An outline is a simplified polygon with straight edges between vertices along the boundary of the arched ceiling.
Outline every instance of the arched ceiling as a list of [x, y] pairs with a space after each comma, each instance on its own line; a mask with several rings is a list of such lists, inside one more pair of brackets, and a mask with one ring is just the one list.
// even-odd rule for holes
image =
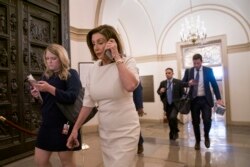
[[[103, 24], [109, 24], [114, 26], [122, 36], [127, 54], [138, 57], [148, 55], [153, 55], [170, 54], [176, 52], [176, 43], [180, 42], [179, 33], [181, 29], [181, 25], [186, 17], [190, 16], [190, 0], [96, 0], [96, 5], [99, 6], [95, 8], [95, 13], [100, 16], [94, 16], [99, 20], [95, 21], [98, 25]], [[209, 37], [220, 35], [226, 35], [228, 45], [233, 45], [238, 44], [249, 43], [250, 37], [250, 0], [192, 0], [192, 7], [193, 15], [199, 15], [204, 22], [207, 29], [208, 38]], [[89, 1], [84, 0], [86, 4]]]

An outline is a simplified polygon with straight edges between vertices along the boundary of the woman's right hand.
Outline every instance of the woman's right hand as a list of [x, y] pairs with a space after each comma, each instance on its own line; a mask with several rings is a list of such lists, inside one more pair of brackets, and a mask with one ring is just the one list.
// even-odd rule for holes
[[74, 130], [73, 130], [70, 135], [67, 141], [67, 142], [66, 146], [70, 149], [72, 149], [79, 146], [80, 144], [77, 138], [78, 132]]

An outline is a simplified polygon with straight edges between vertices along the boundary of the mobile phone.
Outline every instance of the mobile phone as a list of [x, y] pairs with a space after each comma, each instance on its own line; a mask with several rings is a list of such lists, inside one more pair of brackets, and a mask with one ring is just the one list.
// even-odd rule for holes
[[105, 50], [105, 55], [111, 60], [113, 60], [113, 57], [110, 49], [106, 49], [108, 50]]

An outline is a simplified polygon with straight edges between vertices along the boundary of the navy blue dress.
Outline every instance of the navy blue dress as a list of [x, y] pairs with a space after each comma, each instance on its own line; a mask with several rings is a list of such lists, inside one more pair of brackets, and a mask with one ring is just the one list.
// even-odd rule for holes
[[[73, 128], [73, 125], [71, 126], [68, 135], [62, 134], [63, 125], [67, 123], [67, 119], [65, 117], [59, 109], [56, 104], [56, 102], [72, 104], [74, 103], [81, 87], [81, 82], [78, 74], [76, 70], [70, 68], [70, 76], [67, 81], [61, 79], [56, 75], [54, 75], [48, 79], [42, 76], [42, 80], [43, 80], [56, 87], [55, 96], [54, 96], [47, 92], [40, 92], [43, 99], [43, 103], [41, 107], [42, 119], [42, 123], [41, 123], [36, 143], [36, 147], [44, 150], [57, 152], [60, 151], [69, 151], [66, 145], [69, 136]], [[80, 143], [80, 146], [72, 150], [81, 150], [81, 140], [80, 129], [78, 135], [78, 139]]]

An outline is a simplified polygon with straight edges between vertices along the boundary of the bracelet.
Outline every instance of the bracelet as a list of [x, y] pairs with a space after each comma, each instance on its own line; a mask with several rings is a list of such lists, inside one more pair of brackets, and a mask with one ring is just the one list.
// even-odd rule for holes
[[116, 61], [117, 66], [119, 64], [125, 63], [124, 62], [124, 60], [122, 59], [120, 59]]

